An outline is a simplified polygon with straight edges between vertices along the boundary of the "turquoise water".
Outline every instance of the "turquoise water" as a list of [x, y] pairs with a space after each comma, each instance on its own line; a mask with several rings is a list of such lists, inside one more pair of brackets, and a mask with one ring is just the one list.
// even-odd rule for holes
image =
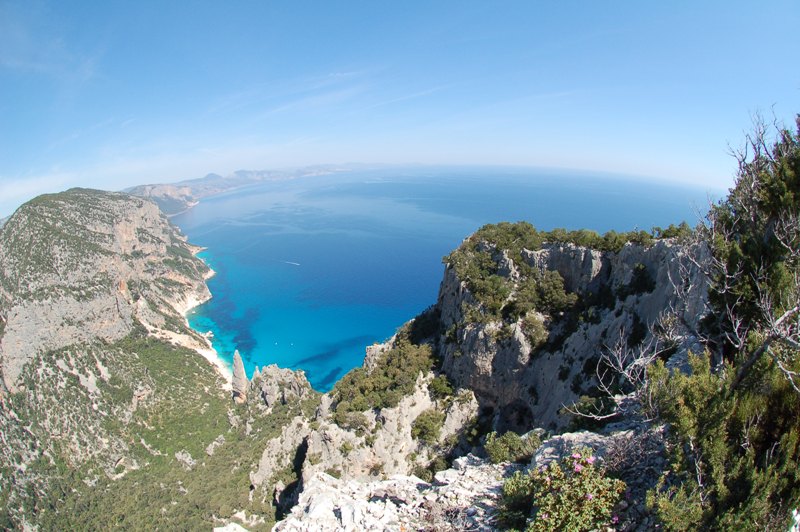
[[702, 211], [706, 202], [705, 190], [648, 184], [606, 176], [542, 170], [483, 168], [389, 168], [268, 183], [203, 200], [193, 209], [173, 219], [193, 243], [208, 248], [200, 256], [218, 273], [208, 283], [214, 298], [190, 313], [189, 322], [197, 331], [213, 333], [213, 345], [222, 358], [230, 362], [235, 348], [241, 352], [248, 375], [258, 366], [275, 363], [283, 367], [304, 370], [315, 389], [326, 392], [346, 372], [362, 363], [365, 346], [389, 338], [399, 326], [435, 302], [443, 268], [441, 259], [481, 225], [492, 222], [526, 220], [545, 231], [556, 227], [593, 229], [597, 231], [643, 229], [687, 220], [694, 225], [698, 206]]

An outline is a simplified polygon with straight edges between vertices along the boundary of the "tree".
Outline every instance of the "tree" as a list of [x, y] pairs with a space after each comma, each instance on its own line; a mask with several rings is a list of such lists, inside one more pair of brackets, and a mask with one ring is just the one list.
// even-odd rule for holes
[[769, 128], [759, 121], [743, 149], [736, 153], [738, 164], [736, 183], [727, 198], [712, 207], [697, 234], [701, 244], [705, 244], [711, 253], [694, 259], [695, 265], [704, 269], [709, 280], [710, 311], [702, 333], [708, 352], [690, 357], [691, 373], [670, 372], [658, 360], [647, 372], [648, 397], [653, 397], [661, 420], [669, 425], [669, 445], [672, 450], [670, 469], [662, 475], [659, 486], [648, 497], [666, 528], [683, 530], [716, 529], [786, 529], [791, 509], [800, 503], [800, 290], [800, 119], [796, 132], [777, 127], [774, 142], [769, 139]]
[[800, 197], [800, 116], [796, 133], [778, 127], [777, 139], [770, 148], [768, 138], [768, 128], [760, 120], [747, 140], [745, 147], [737, 152], [738, 171], [736, 184], [725, 201], [721, 202], [710, 210], [701, 235], [711, 246], [712, 256], [708, 264], [708, 273], [712, 280], [710, 299], [717, 312], [709, 325], [719, 357], [737, 364], [736, 376], [732, 383], [733, 388], [739, 387], [761, 357], [767, 355], [800, 394], [797, 372], [791, 369], [800, 347]]

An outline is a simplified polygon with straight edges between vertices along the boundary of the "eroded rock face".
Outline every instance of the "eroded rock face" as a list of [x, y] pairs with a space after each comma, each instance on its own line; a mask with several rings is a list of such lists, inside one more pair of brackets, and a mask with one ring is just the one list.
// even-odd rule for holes
[[252, 384], [268, 409], [279, 404], [283, 405], [304, 399], [312, 393], [311, 387], [303, 371], [296, 371], [281, 368], [273, 364], [264, 367], [256, 374], [254, 373]]
[[464, 530], [487, 531], [496, 530], [497, 507], [503, 480], [522, 467], [508, 464], [493, 465], [471, 455], [454, 460], [453, 468], [437, 473], [434, 484], [426, 483], [414, 476], [394, 475], [387, 479], [368, 482], [338, 479], [320, 471], [307, 481], [298, 503], [287, 518], [276, 525], [274, 531], [345, 530]]
[[[41, 196], [20, 207], [0, 231], [0, 387], [0, 470], [0, 490], [4, 495], [3, 522], [18, 528], [35, 527], [40, 516], [38, 504], [58, 499], [65, 487], [80, 482], [88, 486], [121, 479], [132, 471], [149, 467], [147, 456], [159, 456], [196, 472], [195, 459], [181, 446], [167, 453], [138, 432], [151, 409], [190, 411], [185, 405], [218, 394], [222, 381], [209, 365], [187, 349], [170, 349], [170, 344], [201, 351], [208, 347], [204, 339], [189, 328], [183, 313], [210, 296], [204, 282], [211, 271], [193, 254], [197, 251], [151, 202], [123, 194], [75, 189], [63, 193]], [[76, 474], [66, 482], [55, 463], [63, 464]], [[165, 368], [179, 368], [171, 379], [163, 379]]]
[[234, 401], [240, 404], [247, 401], [247, 391], [249, 384], [246, 374], [241, 356], [237, 349], [235, 350], [233, 360], [232, 394]]
[[[605, 299], [594, 305], [591, 317], [570, 326], [553, 317], [542, 316], [550, 332], [549, 342], [535, 350], [524, 333], [522, 321], [509, 325], [498, 322], [468, 323], [464, 311], [479, 306], [465, 284], [460, 280], [451, 266], [446, 268], [437, 304], [441, 312], [442, 329], [449, 332], [440, 341], [443, 369], [456, 385], [474, 390], [482, 406], [496, 410], [496, 429], [528, 430], [536, 425], [555, 429], [565, 427], [566, 418], [558, 413], [566, 405], [571, 405], [590, 387], [596, 377], [593, 369], [599, 356], [622, 340], [638, 335], [641, 342], [647, 343], [653, 339], [649, 327], [664, 317], [671, 319], [676, 331], [676, 351], [685, 353], [689, 346], [698, 349], [695, 332], [707, 310], [707, 282], [701, 271], [687, 257], [688, 250], [674, 242], [663, 240], [648, 248], [628, 243], [619, 253], [601, 252], [572, 245], [546, 245], [539, 251], [523, 250], [522, 254], [530, 267], [556, 271], [562, 276], [566, 289], [588, 299], [603, 292]], [[513, 277], [514, 270], [505, 256], [498, 258], [498, 274]], [[652, 283], [645, 289], [636, 289], [636, 276], [649, 279]], [[694, 249], [693, 253], [702, 260], [704, 249]]]
[[205, 341], [188, 331], [173, 331], [168, 324], [170, 319], [182, 320], [186, 308], [210, 297], [204, 281], [210, 270], [192, 254], [197, 248], [191, 247], [152, 202], [123, 194], [77, 189], [63, 193], [41, 196], [21, 206], [0, 231], [0, 367], [5, 387], [12, 392], [18, 389], [18, 378], [24, 366], [35, 354], [55, 350], [73, 344], [97, 340], [112, 342], [127, 336], [138, 320], [153, 332], [162, 331], [164, 335], [184, 334], [183, 341], [196, 343], [199, 349]]

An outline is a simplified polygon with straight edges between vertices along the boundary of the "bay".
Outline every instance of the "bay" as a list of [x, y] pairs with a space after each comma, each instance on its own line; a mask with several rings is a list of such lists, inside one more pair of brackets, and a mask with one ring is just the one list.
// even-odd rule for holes
[[366, 345], [388, 339], [399, 326], [435, 302], [443, 270], [441, 259], [484, 223], [525, 220], [542, 230], [588, 228], [596, 231], [644, 229], [687, 221], [694, 226], [698, 213], [706, 210], [707, 190], [585, 172], [521, 168], [385, 167], [265, 183], [206, 199], [192, 209], [172, 219], [193, 243], [208, 248], [200, 255], [217, 273], [208, 283], [213, 299], [189, 313], [190, 326], [201, 332], [212, 331], [212, 343], [222, 359], [230, 363], [235, 349], [240, 351], [248, 374], [267, 363], [305, 371], [314, 389], [326, 391], [348, 371], [362, 363]]

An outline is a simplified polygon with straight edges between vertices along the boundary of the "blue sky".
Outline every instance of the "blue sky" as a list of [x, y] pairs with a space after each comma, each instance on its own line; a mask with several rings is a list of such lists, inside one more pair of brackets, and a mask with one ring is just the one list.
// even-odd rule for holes
[[799, 1], [494, 1], [241, 1], [233, 2], [0, 0], [0, 217], [36, 194], [78, 186], [118, 189], [135, 184], [172, 181], [244, 169], [266, 169], [339, 162], [528, 165], [598, 170], [726, 188], [732, 184], [735, 163], [727, 149], [739, 146], [755, 112], [791, 124], [800, 107]]

